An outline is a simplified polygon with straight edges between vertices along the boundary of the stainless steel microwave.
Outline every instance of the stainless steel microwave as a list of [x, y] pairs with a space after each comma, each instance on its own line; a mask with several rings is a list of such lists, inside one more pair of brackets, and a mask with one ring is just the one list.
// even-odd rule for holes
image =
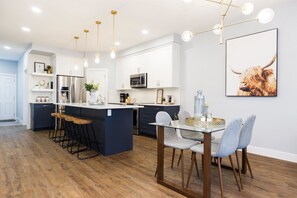
[[138, 74], [130, 75], [130, 87], [133, 88], [146, 88], [147, 86], [147, 73], [142, 73]]

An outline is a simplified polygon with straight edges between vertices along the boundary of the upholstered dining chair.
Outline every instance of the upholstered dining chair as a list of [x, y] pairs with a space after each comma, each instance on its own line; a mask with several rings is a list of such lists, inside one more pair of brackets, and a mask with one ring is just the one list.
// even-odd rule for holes
[[[229, 157], [230, 162], [232, 167], [234, 176], [239, 190], [240, 192], [241, 190], [236, 174], [231, 155], [234, 154], [237, 149], [239, 141], [240, 132], [242, 121], [242, 119], [233, 119], [228, 125], [223, 133], [220, 143], [218, 144], [212, 142], [211, 145], [211, 156], [215, 158], [217, 160], [218, 164], [219, 179], [220, 183], [221, 196], [223, 197], [223, 186], [222, 182], [221, 163], [221, 158], [228, 157]], [[196, 153], [203, 154], [204, 152], [204, 146], [203, 144], [199, 144], [190, 148], [190, 149], [193, 153], [193, 155], [189, 173], [186, 187], [188, 187], [188, 185], [190, 181], [191, 176], [193, 167], [193, 164], [196, 160]]]
[[[193, 146], [197, 144], [197, 142], [192, 140], [189, 140], [178, 137], [176, 132], [174, 128], [170, 128], [164, 127], [164, 146], [167, 147], [173, 148], [172, 160], [171, 167], [172, 169], [173, 165], [174, 157], [175, 153], [175, 149], [180, 149], [181, 151], [181, 169], [182, 183], [182, 187], [184, 187], [184, 166], [183, 151], [187, 149], [189, 149]], [[159, 111], [156, 115], [156, 122], [159, 123], [169, 124], [172, 120], [170, 116], [167, 112], [163, 111]], [[157, 128], [157, 139], [158, 137], [158, 126]], [[156, 174], [158, 170], [158, 166], [156, 172]]]
[[[235, 153], [239, 171], [241, 186], [243, 188], [241, 177], [241, 173], [240, 168], [238, 157], [238, 150], [246, 148], [250, 143], [251, 142], [253, 127], [255, 122], [256, 116], [254, 115], [252, 115], [248, 117], [244, 123], [241, 129], [239, 140], [239, 143], [237, 149]], [[251, 177], [253, 178], [253, 174], [251, 168], [248, 158], [247, 154], [246, 156], [246, 160]]]

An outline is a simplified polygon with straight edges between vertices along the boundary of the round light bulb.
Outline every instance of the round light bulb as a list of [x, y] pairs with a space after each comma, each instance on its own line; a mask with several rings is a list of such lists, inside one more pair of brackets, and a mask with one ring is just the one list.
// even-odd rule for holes
[[193, 33], [189, 31], [184, 31], [181, 36], [182, 40], [186, 42], [189, 42], [193, 37]]
[[242, 9], [242, 13], [245, 15], [251, 15], [249, 14], [253, 13], [254, 9], [254, 7], [253, 3], [248, 2], [244, 4], [241, 9]]
[[100, 63], [100, 59], [99, 54], [97, 54], [95, 59], [95, 63], [98, 64]]
[[77, 71], [78, 70], [78, 66], [79, 65], [75, 64], [74, 69], [75, 70]]
[[193, 1], [191, 0], [182, 0], [186, 3], [191, 3]]
[[269, 8], [264, 8], [266, 9], [261, 10], [257, 16], [257, 21], [260, 23], [264, 24], [268, 23], [272, 21], [274, 17], [274, 12], [273, 10]]
[[213, 28], [213, 33], [217, 35], [221, 34], [222, 32], [222, 28], [221, 24], [216, 24]]
[[85, 57], [84, 62], [84, 67], [88, 67], [88, 61]]
[[112, 49], [111, 54], [110, 52], [110, 57], [113, 59], [117, 58], [116, 57], [116, 53], [115, 49]]

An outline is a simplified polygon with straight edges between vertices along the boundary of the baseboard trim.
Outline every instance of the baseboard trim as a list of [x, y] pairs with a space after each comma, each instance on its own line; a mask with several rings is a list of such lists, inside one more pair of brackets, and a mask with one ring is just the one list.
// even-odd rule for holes
[[252, 146], [248, 146], [248, 152], [251, 153], [267, 157], [283, 160], [291, 162], [297, 163], [297, 154], [289, 153], [275, 150]]

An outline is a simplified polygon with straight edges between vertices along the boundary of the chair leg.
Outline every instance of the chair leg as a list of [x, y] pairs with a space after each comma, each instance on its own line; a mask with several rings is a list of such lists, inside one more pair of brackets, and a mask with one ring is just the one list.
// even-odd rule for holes
[[236, 174], [235, 167], [234, 167], [231, 155], [229, 155], [229, 159], [231, 164], [234, 176], [239, 190], [240, 192], [241, 190]]
[[192, 152], [191, 157], [191, 163], [190, 167], [187, 181], [186, 188], [188, 188], [188, 187], [192, 173], [194, 163], [195, 157], [193, 157], [197, 154], [194, 152]]
[[251, 175], [251, 178], [254, 178], [253, 175], [249, 161], [248, 156], [246, 156], [247, 166], [248, 164], [249, 171]]
[[158, 167], [156, 167], [155, 174], [155, 178], [157, 175], [158, 171]]
[[183, 150], [181, 150], [181, 168], [182, 182], [182, 186], [184, 189], [184, 163]]
[[171, 167], [172, 169], [173, 167], [174, 160], [175, 152], [175, 148], [173, 148], [172, 158]]
[[239, 174], [240, 182], [242, 190], [243, 188], [242, 179], [241, 174], [241, 170], [238, 158], [238, 151], [236, 150], [235, 152], [237, 164], [237, 166]]
[[196, 169], [197, 175], [199, 177], [198, 164], [197, 165], [196, 152], [195, 155], [192, 157], [194, 157], [194, 161]]
[[178, 160], [177, 166], [179, 166], [181, 159], [181, 153]]
[[225, 197], [223, 195], [223, 187], [222, 178], [221, 167], [221, 163], [220, 159], [217, 159], [218, 167], [219, 178], [220, 186], [221, 193], [221, 197]]

